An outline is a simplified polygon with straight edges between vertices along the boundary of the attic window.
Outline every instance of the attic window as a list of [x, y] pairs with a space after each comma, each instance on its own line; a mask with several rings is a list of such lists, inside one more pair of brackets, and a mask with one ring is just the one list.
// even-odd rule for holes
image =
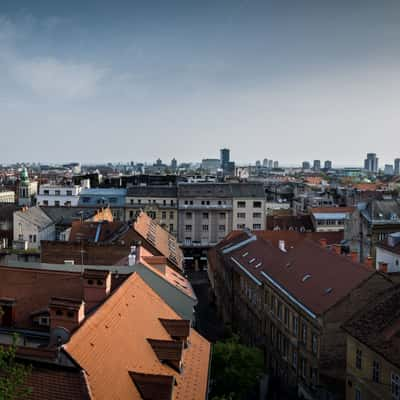
[[95, 282], [91, 279], [89, 279], [88, 282], [89, 285], [93, 285], [94, 283]]
[[325, 289], [325, 294], [328, 294], [332, 292], [334, 290], [330, 287]]
[[56, 315], [58, 316], [62, 316], [63, 315], [63, 311], [59, 309], [56, 310]]
[[242, 254], [242, 257], [246, 257], [248, 254], [248, 252], [246, 252]]
[[262, 262], [260, 262], [254, 266], [256, 267], [254, 268], [260, 268], [258, 267], [262, 266]]
[[252, 264], [255, 260], [255, 258], [253, 258], [249, 260], [249, 264]]
[[311, 278], [311, 275], [310, 274], [306, 274], [302, 279], [302, 282], [304, 282]]
[[75, 314], [73, 311], [68, 311], [67, 313], [67, 317], [72, 318], [76, 315]]
[[103, 284], [103, 280], [97, 280], [97, 284], [98, 286], [102, 286]]

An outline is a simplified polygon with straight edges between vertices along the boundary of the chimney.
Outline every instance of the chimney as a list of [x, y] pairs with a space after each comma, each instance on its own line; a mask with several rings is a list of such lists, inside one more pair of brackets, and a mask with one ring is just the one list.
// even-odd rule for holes
[[327, 239], [323, 238], [322, 237], [319, 241], [320, 244], [322, 248], [326, 248], [327, 246]]
[[338, 255], [341, 255], [341, 245], [339, 244], [334, 244], [332, 248], [334, 253]]
[[354, 250], [353, 249], [350, 253], [351, 260], [356, 263], [359, 261], [358, 254], [358, 252]]
[[52, 297], [49, 304], [50, 320], [50, 330], [61, 327], [71, 332], [78, 327], [85, 317], [85, 312], [84, 308], [85, 304], [82, 300], [66, 298], [62, 298]]
[[279, 240], [279, 249], [283, 252], [287, 252], [286, 248], [285, 247], [285, 241], [283, 240]]
[[388, 264], [384, 262], [379, 262], [378, 271], [386, 273], [388, 272]]
[[365, 261], [365, 265], [366, 265], [368, 269], [372, 270], [373, 268], [373, 258], [370, 256], [368, 256]]
[[111, 289], [111, 273], [108, 271], [101, 270], [85, 269], [83, 274], [84, 284], [84, 290], [85, 310], [86, 312], [90, 310], [99, 304], [107, 298], [110, 293]]

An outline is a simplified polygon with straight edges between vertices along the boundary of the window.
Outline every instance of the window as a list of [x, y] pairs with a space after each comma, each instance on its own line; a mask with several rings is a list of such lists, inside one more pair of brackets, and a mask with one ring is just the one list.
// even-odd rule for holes
[[172, 219], [174, 218], [174, 213], [172, 210], [169, 214], [169, 218]]
[[293, 350], [292, 357], [292, 364], [293, 368], [297, 370], [297, 352], [294, 348]]
[[246, 217], [246, 213], [240, 212], [237, 213], [237, 218], [241, 219], [245, 219]]
[[245, 224], [237, 224], [237, 229], [245, 229]]
[[209, 217], [209, 213], [203, 213], [202, 216], [203, 219], [208, 219]]
[[169, 231], [172, 232], [174, 231], [174, 226], [175, 225], [171, 224], [169, 226]]
[[185, 216], [187, 219], [191, 219], [192, 217], [192, 213], [191, 212], [187, 212], [186, 211]]
[[271, 298], [270, 309], [271, 313], [274, 313], [275, 307], [275, 297], [272, 295], [271, 294]]
[[201, 226], [203, 227], [202, 228], [203, 232], [208, 232], [209, 228], [209, 225], [205, 224]]
[[205, 201], [203, 199], [201, 202], [202, 205], [205, 205]]
[[187, 232], [191, 232], [192, 230], [192, 225], [185, 225], [185, 231]]
[[312, 352], [315, 354], [317, 354], [318, 350], [318, 338], [316, 334], [313, 334], [312, 337]]
[[360, 400], [362, 399], [361, 394], [361, 393], [360, 389], [356, 388], [355, 391], [355, 400]]
[[301, 358], [301, 376], [305, 379], [307, 375], [307, 363], [305, 358]]
[[285, 305], [284, 314], [284, 323], [287, 327], [289, 324], [289, 310]]
[[138, 204], [141, 204], [141, 199], [138, 199]]
[[60, 201], [55, 201], [55, 206], [58, 207], [60, 206]]
[[90, 197], [83, 197], [82, 199], [83, 203], [89, 203], [90, 201]]
[[164, 210], [162, 213], [162, 219], [166, 219], [166, 213]]
[[261, 224], [253, 224], [253, 230], [260, 230], [261, 228]]
[[67, 190], [66, 193], [67, 196], [72, 196], [72, 190]]
[[60, 196], [60, 190], [55, 190], [55, 194], [56, 196]]
[[255, 213], [253, 213], [253, 218], [261, 218], [262, 216], [262, 214], [257, 212]]
[[253, 208], [261, 208], [262, 204], [262, 202], [260, 201], [254, 201], [253, 204]]
[[164, 198], [163, 203], [164, 207], [166, 204], [166, 200]]
[[361, 370], [362, 368], [362, 351], [359, 349], [357, 349], [356, 352], [356, 368]]
[[394, 373], [392, 373], [391, 376], [391, 386], [392, 398], [395, 400], [399, 400], [400, 398], [400, 377]]
[[282, 318], [282, 304], [279, 300], [277, 306], [277, 317], [280, 321]]
[[36, 243], [37, 239], [37, 237], [35, 233], [33, 236], [33, 243]]
[[222, 212], [223, 213], [219, 213], [220, 220], [221, 219], [225, 219], [226, 217], [226, 213]]
[[44, 190], [44, 195], [49, 195], [49, 190]]
[[49, 202], [48, 204], [48, 200], [44, 200], [43, 203], [43, 205], [48, 206]]
[[237, 203], [237, 207], [240, 208], [245, 208], [246, 206], [246, 202], [244, 201], [238, 201]]
[[221, 232], [225, 232], [226, 228], [225, 225], [219, 225], [219, 231]]
[[293, 333], [296, 337], [298, 334], [298, 317], [293, 315], [292, 322]]
[[302, 326], [302, 330], [301, 339], [304, 344], [308, 343], [307, 342], [307, 326], [303, 321]]
[[109, 198], [109, 200], [110, 204], [114, 204], [117, 203], [117, 198], [113, 197]]
[[379, 383], [380, 381], [380, 363], [378, 361], [374, 360], [373, 362], [372, 379], [374, 382]]

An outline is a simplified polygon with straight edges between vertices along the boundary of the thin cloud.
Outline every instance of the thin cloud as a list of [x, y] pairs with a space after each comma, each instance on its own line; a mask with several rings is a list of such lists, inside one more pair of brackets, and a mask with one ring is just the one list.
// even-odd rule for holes
[[70, 62], [65, 62], [52, 58], [36, 58], [38, 59], [17, 61], [14, 67], [14, 76], [18, 83], [27, 86], [37, 94], [43, 96], [57, 95], [69, 98], [80, 97], [86, 97], [94, 95], [101, 81], [106, 75], [106, 70], [90, 64], [82, 64]]

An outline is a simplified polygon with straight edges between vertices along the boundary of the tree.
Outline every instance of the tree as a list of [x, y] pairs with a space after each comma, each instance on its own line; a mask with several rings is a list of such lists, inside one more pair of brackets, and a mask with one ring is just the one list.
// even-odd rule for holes
[[16, 362], [17, 335], [14, 335], [12, 344], [8, 346], [0, 346], [0, 400], [18, 400], [23, 399], [30, 393], [30, 389], [26, 385], [26, 380], [31, 371], [31, 367]]
[[238, 336], [233, 336], [225, 341], [215, 343], [213, 349], [213, 353], [211, 371], [211, 399], [216, 400], [240, 400], [252, 389], [256, 386], [264, 370], [264, 365], [263, 354], [261, 350], [254, 347], [250, 347], [240, 344]]

